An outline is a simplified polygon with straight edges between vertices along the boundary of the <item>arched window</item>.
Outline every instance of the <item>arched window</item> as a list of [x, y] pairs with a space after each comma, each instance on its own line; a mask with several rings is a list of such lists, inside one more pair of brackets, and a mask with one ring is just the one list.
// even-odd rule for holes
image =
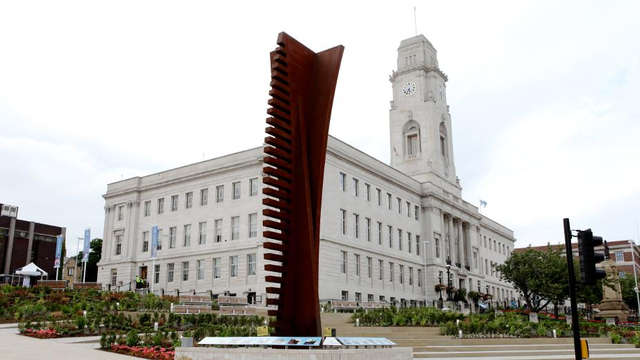
[[405, 158], [415, 158], [419, 156], [421, 151], [420, 138], [420, 128], [417, 122], [413, 120], [409, 120], [403, 127], [404, 144], [404, 150]]
[[447, 133], [446, 128], [444, 122], [442, 122], [439, 127], [440, 131], [440, 144], [441, 152], [442, 156], [446, 157], [447, 155], [447, 147], [448, 149], [447, 142]]

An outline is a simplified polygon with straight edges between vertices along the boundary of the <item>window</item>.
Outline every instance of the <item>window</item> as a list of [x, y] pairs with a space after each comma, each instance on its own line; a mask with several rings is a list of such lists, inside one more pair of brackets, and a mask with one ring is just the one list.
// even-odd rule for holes
[[443, 121], [440, 125], [440, 141], [441, 155], [446, 157], [447, 155], [447, 149], [446, 151], [447, 145], [447, 135], [446, 128]]
[[352, 178], [352, 184], [353, 192], [354, 196], [358, 197], [359, 195], [359, 180], [355, 178]]
[[372, 294], [368, 294], [367, 297], [367, 301], [372, 302], [374, 301], [374, 295]]
[[382, 200], [381, 193], [381, 189], [376, 188], [376, 197], [377, 205], [380, 206], [381, 206]]
[[199, 225], [199, 245], [206, 244], [206, 227], [207, 223], [205, 222], [200, 222]]
[[410, 202], [407, 201], [406, 204], [406, 211], [407, 217], [411, 217], [410, 216], [411, 207]]
[[408, 267], [409, 279], [409, 285], [412, 286], [413, 286], [413, 269], [412, 267]]
[[184, 281], [188, 281], [189, 277], [189, 263], [187, 260], [186, 262], [182, 262], [182, 280]]
[[401, 229], [398, 229], [398, 240], [399, 250], [403, 250], [403, 246], [402, 243], [403, 239], [402, 235], [403, 233]]
[[214, 241], [217, 243], [221, 242], [222, 238], [222, 230], [223, 220], [221, 219], [217, 219], [214, 223], [215, 228], [214, 229]]
[[123, 218], [124, 206], [120, 206], [118, 207], [117, 220], [119, 221], [123, 220]]
[[111, 269], [111, 284], [112, 286], [116, 286], [117, 284], [117, 269]]
[[115, 243], [116, 241], [115, 255], [119, 255], [121, 254], [122, 246], [122, 239], [123, 235], [121, 234], [117, 234], [115, 237], [116, 239]]
[[147, 231], [142, 233], [142, 252], [147, 252], [149, 249], [149, 232]]
[[185, 208], [188, 209], [192, 208], [193, 202], [193, 192], [187, 192], [185, 195]]
[[249, 180], [250, 193], [249, 196], [256, 196], [258, 193], [258, 178], [253, 178]]
[[158, 206], [158, 214], [163, 214], [164, 210], [164, 198], [161, 198], [157, 200]]
[[216, 187], [216, 202], [219, 203], [224, 201], [224, 185], [220, 185]]
[[230, 277], [237, 277], [238, 275], [238, 256], [231, 256], [230, 259]]
[[169, 230], [169, 248], [175, 248], [176, 246], [176, 239], [177, 227], [170, 227]]
[[484, 247], [487, 248], [487, 238], [485, 234], [484, 239]]
[[435, 240], [435, 246], [436, 258], [440, 258], [440, 240], [441, 239], [437, 238]]
[[507, 255], [506, 250], [506, 248], [504, 244], [502, 244], [502, 253], [503, 255]]
[[496, 252], [497, 251], [496, 246], [497, 246], [496, 243], [497, 243], [496, 240], [493, 241], [494, 245], [494, 252]]
[[167, 266], [167, 282], [173, 282], [174, 278], [174, 263], [168, 263]]
[[365, 183], [365, 196], [367, 201], [371, 201], [371, 187], [370, 185]]
[[359, 215], [357, 214], [353, 214], [354, 224], [354, 236], [356, 239], [359, 238]]
[[419, 220], [419, 215], [420, 209], [418, 205], [415, 205], [414, 208], [414, 216], [415, 220]]
[[373, 267], [373, 260], [371, 257], [367, 257], [367, 274], [369, 279], [373, 278], [372, 277]]
[[235, 240], [239, 239], [239, 227], [240, 225], [239, 216], [235, 216], [231, 218], [231, 240]]
[[379, 280], [383, 281], [384, 275], [384, 264], [383, 260], [379, 260]]
[[497, 246], [498, 250], [498, 253], [501, 254], [502, 250], [501, 249], [501, 245], [502, 244], [498, 243], [498, 248]]
[[401, 198], [398, 197], [397, 200], [397, 206], [398, 214], [402, 214], [402, 202]]
[[203, 260], [197, 260], [197, 279], [200, 280], [204, 280], [205, 276], [205, 261]]
[[214, 258], [213, 261], [213, 275], [214, 279], [219, 279], [221, 276], [221, 259], [219, 258]]
[[154, 268], [154, 283], [157, 284], [159, 283], [160, 273], [160, 265], [155, 265]]
[[377, 234], [378, 244], [381, 245], [382, 245], [382, 224], [381, 222], [377, 222]]
[[389, 265], [390, 272], [390, 277], [389, 282], [393, 283], [394, 281], [394, 263], [390, 262]]
[[413, 157], [417, 156], [418, 152], [418, 135], [416, 134], [411, 134], [407, 136], [408, 153], [409, 157]]
[[[420, 236], [416, 234], [415, 239], [416, 255], [420, 256]], [[426, 248], [425, 250], [425, 255], [426, 253]]]
[[492, 247], [492, 241], [489, 237], [489, 248], [491, 251]]
[[241, 193], [241, 182], [236, 182], [232, 183], [232, 197], [235, 201], [235, 199], [240, 199]]
[[248, 271], [247, 275], [256, 275], [256, 255], [254, 254], [248, 254], [247, 257]]
[[248, 218], [249, 226], [249, 238], [253, 238], [257, 236], [257, 213], [252, 213], [254, 214], [249, 214], [249, 220]]
[[412, 253], [412, 234], [409, 232], [407, 232], [407, 237], [408, 253]]
[[171, 197], [171, 211], [173, 212], [178, 210], [178, 195], [175, 195]]
[[157, 249], [157, 250], [161, 250], [162, 248], [162, 240], [163, 238], [162, 229], [158, 229]]
[[362, 299], [362, 296], [360, 292], [355, 292], [355, 301], [358, 303], [360, 303]]
[[404, 265], [399, 265], [399, 282], [400, 284], [404, 284]]
[[348, 291], [343, 291], [345, 290], [341, 291], [341, 300], [346, 301], [348, 301], [349, 298]]
[[388, 226], [388, 237], [389, 247], [392, 248], [393, 246], [393, 237], [392, 239], [393, 234], [393, 230], [392, 226]]
[[473, 253], [474, 269], [478, 269], [478, 256], [477, 252], [474, 251]]
[[371, 241], [371, 220], [370, 218], [366, 218], [365, 221], [365, 225], [366, 227], [365, 232], [366, 230], [365, 235], [366, 241], [369, 242]]
[[343, 235], [346, 235], [346, 210], [342, 209], [341, 210], [341, 230]]
[[360, 255], [356, 254], [355, 255], [355, 274], [356, 276], [360, 276]]
[[389, 193], [387, 193], [387, 201], [388, 209], [391, 210], [392, 210], [392, 195]]
[[489, 273], [488, 262], [486, 258], [484, 261], [485, 265], [484, 263], [485, 267], [485, 274], [488, 275], [489, 275]]
[[144, 206], [144, 216], [146, 217], [150, 216], [151, 208], [151, 201], [145, 201]]
[[342, 173], [339, 174], [340, 178], [339, 177], [340, 184], [339, 182], [340, 190], [342, 191], [346, 191], [346, 174]]
[[422, 271], [423, 270], [419, 269], [417, 271], [418, 287], [421, 287], [422, 285]]
[[67, 267], [67, 276], [73, 276], [74, 270], [74, 268], [73, 267], [69, 267], [68, 269]]
[[616, 262], [620, 262], [624, 261], [623, 251], [615, 251], [615, 260]]
[[186, 224], [188, 225], [184, 225], [183, 244], [184, 247], [186, 247], [190, 246], [191, 232], [191, 224]]
[[203, 206], [207, 205], [208, 203], [208, 188], [206, 188], [200, 190], [200, 205]]
[[347, 252], [343, 251], [341, 251], [342, 258], [341, 263], [341, 273], [346, 274], [347, 268]]

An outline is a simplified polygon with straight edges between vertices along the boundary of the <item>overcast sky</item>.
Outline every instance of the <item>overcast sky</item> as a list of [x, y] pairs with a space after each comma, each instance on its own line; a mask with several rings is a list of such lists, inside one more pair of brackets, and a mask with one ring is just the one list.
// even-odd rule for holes
[[369, 1], [247, 1], [237, 2], [197, 1], [0, 1], [0, 202], [19, 206], [20, 218], [67, 227], [68, 253], [75, 253], [75, 239], [89, 226], [93, 237], [102, 237], [106, 184], [128, 177], [140, 176], [262, 145], [270, 79], [268, 56], [279, 32], [284, 30], [317, 52], [339, 44], [346, 46], [336, 92], [330, 134], [387, 163], [389, 159], [388, 109], [392, 94], [389, 76], [396, 66], [397, 48], [401, 40], [415, 35], [415, 28], [435, 45], [441, 69], [448, 75], [447, 96], [452, 116], [455, 160], [465, 200], [477, 205], [480, 198], [489, 203], [482, 213], [514, 230], [518, 247], [563, 242], [562, 219], [569, 216], [574, 229], [590, 227], [608, 240], [637, 239], [637, 222], [640, 217], [640, 20], [640, 1], [395, 1], [382, 5]]

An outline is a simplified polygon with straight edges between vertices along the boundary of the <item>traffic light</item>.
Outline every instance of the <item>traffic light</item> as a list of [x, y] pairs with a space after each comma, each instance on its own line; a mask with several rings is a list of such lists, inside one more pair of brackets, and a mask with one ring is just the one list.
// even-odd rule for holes
[[606, 273], [605, 270], [596, 268], [596, 264], [603, 261], [605, 257], [603, 253], [595, 253], [594, 250], [595, 247], [603, 244], [603, 238], [599, 236], [594, 236], [591, 229], [577, 231], [578, 232], [580, 264], [581, 280], [584, 285], [594, 285], [598, 279], [602, 279], [606, 277]]

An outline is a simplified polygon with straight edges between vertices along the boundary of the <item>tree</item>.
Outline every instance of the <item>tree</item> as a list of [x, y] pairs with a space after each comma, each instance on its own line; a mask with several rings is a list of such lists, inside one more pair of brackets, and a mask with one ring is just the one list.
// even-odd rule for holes
[[[86, 269], [85, 282], [97, 282], [97, 263], [101, 260], [102, 243], [102, 239], [96, 238], [90, 241], [90, 249], [88, 261], [86, 265]], [[82, 251], [78, 253], [77, 258], [78, 264], [82, 266], [81, 262], [83, 255]]]
[[58, 269], [56, 269], [57, 273], [57, 279], [62, 280], [64, 275], [64, 266], [66, 254], [66, 239], [64, 236], [63, 239], [61, 250], [60, 265]]
[[636, 294], [634, 290], [636, 286], [634, 276], [626, 275], [627, 276], [620, 277], [619, 280], [621, 288], [623, 300], [628, 305], [630, 309], [637, 309], [638, 307]]
[[528, 248], [521, 252], [513, 252], [503, 265], [498, 265], [497, 269], [500, 273], [501, 279], [508, 281], [523, 294], [524, 300], [530, 309], [537, 312], [544, 308], [550, 303], [556, 304], [561, 303], [567, 298], [568, 290], [568, 274], [566, 260], [558, 251], [549, 246], [546, 252]]

